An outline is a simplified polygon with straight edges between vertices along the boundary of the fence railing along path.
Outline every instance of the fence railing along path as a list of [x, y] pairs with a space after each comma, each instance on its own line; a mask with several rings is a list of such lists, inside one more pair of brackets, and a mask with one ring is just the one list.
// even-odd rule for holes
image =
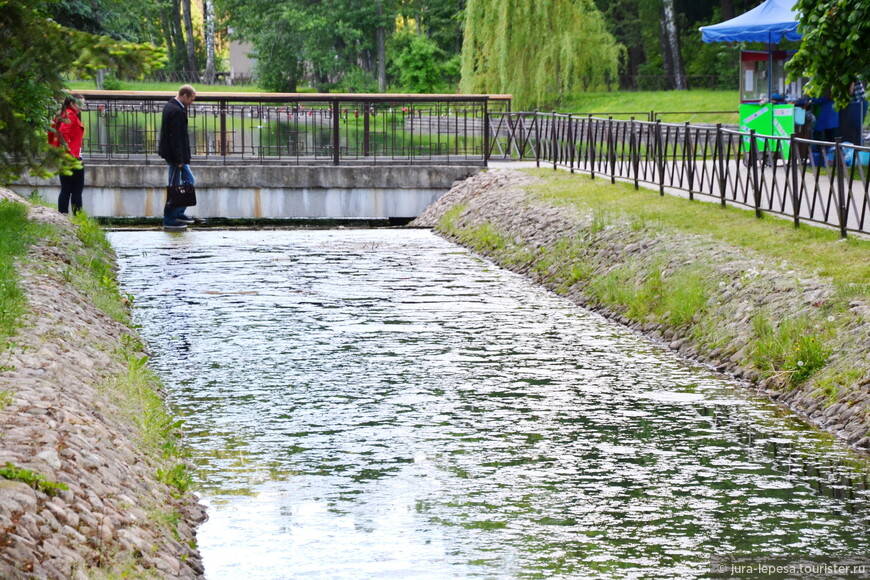
[[[196, 162], [228, 164], [242, 163], [317, 164], [396, 164], [431, 163], [484, 165], [489, 146], [486, 125], [489, 113], [510, 111], [510, 97], [503, 95], [440, 95], [199, 93], [188, 114], [192, 153]], [[156, 152], [163, 105], [173, 94], [162, 92], [82, 91], [87, 103], [84, 120], [87, 132], [82, 151], [91, 161], [111, 161], [135, 160], [147, 163], [162, 163]]]
[[797, 225], [806, 222], [834, 227], [845, 237], [848, 232], [870, 233], [870, 147], [789, 137], [785, 138], [759, 136], [723, 127], [600, 118], [552, 113], [504, 113], [490, 114], [491, 148], [488, 159], [534, 160], [539, 163], [609, 178], [657, 188], [662, 195], [667, 190], [678, 190], [693, 198], [697, 197], [752, 209], [760, 216], [764, 212], [788, 216]]
[[[542, 112], [512, 112], [509, 95], [429, 95], [200, 93], [188, 116], [194, 162], [203, 164], [364, 165], [396, 164], [485, 165], [492, 160], [527, 160], [656, 188], [663, 194], [667, 189], [730, 205], [788, 216], [796, 225], [806, 222], [836, 227], [844, 237], [849, 232], [870, 233], [870, 175], [867, 164], [870, 148], [840, 143], [819, 142], [797, 138], [759, 137], [723, 126], [664, 123], [672, 113], [642, 112], [646, 120], [606, 118]], [[89, 162], [163, 163], [156, 153], [162, 107], [172, 95], [164, 92], [84, 91], [88, 103], [84, 113], [87, 132], [83, 151]]]

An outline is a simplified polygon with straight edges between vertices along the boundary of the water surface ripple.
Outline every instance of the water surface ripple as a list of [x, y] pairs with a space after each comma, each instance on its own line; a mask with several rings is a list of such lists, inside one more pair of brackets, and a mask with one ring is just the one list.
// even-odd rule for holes
[[197, 468], [195, 486], [209, 508], [210, 520], [198, 530], [208, 579], [237, 578], [664, 578], [704, 576], [711, 556], [734, 553], [815, 556], [869, 553], [867, 466], [768, 403], [632, 333], [421, 230], [328, 230], [320, 231], [266, 231], [114, 232], [109, 236], [120, 257], [122, 289], [136, 296], [134, 315], [177, 412], [184, 417]]

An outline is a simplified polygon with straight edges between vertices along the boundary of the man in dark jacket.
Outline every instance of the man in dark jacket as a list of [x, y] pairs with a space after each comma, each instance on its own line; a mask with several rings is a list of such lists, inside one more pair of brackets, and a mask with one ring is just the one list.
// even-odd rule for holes
[[[188, 119], [187, 110], [195, 100], [196, 90], [191, 85], [185, 85], [179, 88], [178, 95], [166, 103], [163, 109], [159, 143], [158, 148], [158, 153], [168, 164], [168, 185], [177, 185], [183, 183], [194, 184], [195, 179], [189, 165], [191, 158], [188, 130]], [[169, 208], [167, 204], [164, 209], [164, 229], [175, 230], [183, 230], [187, 225], [195, 222], [185, 214], [186, 207]]]

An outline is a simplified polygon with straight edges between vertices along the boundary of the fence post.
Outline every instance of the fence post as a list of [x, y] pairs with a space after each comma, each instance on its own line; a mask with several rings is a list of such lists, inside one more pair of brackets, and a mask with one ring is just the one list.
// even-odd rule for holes
[[615, 184], [616, 163], [615, 148], [616, 139], [613, 133], [613, 120], [612, 116], [609, 116], [608, 121], [608, 159], [610, 163], [611, 177], [611, 183]]
[[596, 130], [591, 113], [588, 116], [589, 129], [586, 136], [590, 136], [587, 148], [587, 159], [591, 159], [588, 163], [590, 168], [590, 178], [594, 180], [595, 178], [596, 152], [595, 146]]
[[718, 175], [722, 208], [726, 206], [726, 195], [727, 181], [725, 175], [725, 162], [726, 152], [725, 152], [723, 135], [721, 122], [716, 124], [716, 147], [718, 154], [719, 175]]
[[761, 191], [758, 172], [758, 148], [757, 141], [755, 136], [756, 132], [755, 130], [750, 130], [750, 147], [749, 158], [752, 174], [752, 180], [754, 193], [755, 213], [758, 218], [762, 217], [762, 213], [760, 208], [761, 204]]
[[663, 144], [661, 124], [661, 120], [657, 119], [656, 122], [656, 150], [657, 162], [659, 177], [659, 186], [660, 196], [664, 196], [665, 162], [665, 153], [663, 149]]
[[836, 164], [834, 169], [837, 173], [838, 214], [841, 238], [847, 238], [847, 222], [848, 214], [845, 196], [845, 176], [846, 166], [841, 141], [838, 137], [835, 144], [835, 162]]
[[632, 116], [630, 120], [630, 135], [629, 146], [630, 152], [629, 157], [634, 176], [634, 182], [635, 190], [639, 190], [639, 155], [635, 124], [635, 117]]
[[540, 149], [541, 145], [540, 132], [540, 126], [539, 111], [535, 110], [534, 115], [535, 141], [534, 145], [536, 166], [539, 168], [540, 166]]
[[798, 228], [800, 225], [799, 211], [800, 199], [798, 193], [798, 185], [799, 181], [798, 174], [798, 165], [800, 162], [800, 155], [797, 146], [795, 133], [791, 133], [790, 140], [789, 170], [788, 174], [791, 178], [791, 193], [793, 209], [793, 215], [794, 227]]
[[685, 147], [683, 157], [688, 177], [688, 192], [690, 201], [694, 199], [693, 191], [694, 177], [694, 171], [695, 155], [692, 146], [690, 122], [686, 121], [685, 124]]
[[364, 157], [370, 156], [370, 111], [371, 103], [363, 101], [362, 105], [364, 110], [363, 145], [363, 153]]
[[557, 157], [558, 155], [557, 150], [557, 143], [558, 135], [556, 123], [557, 119], [557, 113], [554, 109], [551, 113], [551, 135], [550, 152], [551, 158], [553, 165], [553, 169], [556, 170], [557, 168]]
[[[483, 129], [484, 133], [483, 137], [484, 143], [484, 158], [483, 163], [484, 167], [487, 167], [490, 156], [490, 122], [488, 108], [488, 98], [484, 103], [484, 125]], [[509, 151], [509, 143], [508, 145], [508, 153]]]
[[332, 102], [332, 137], [333, 159], [333, 165], [340, 165], [340, 112], [339, 101], [334, 99]]
[[[225, 100], [221, 100], [219, 105], [220, 125], [220, 140], [219, 144], [221, 156], [226, 157], [227, 153], [227, 125], [226, 121], [227, 113], [227, 103]], [[226, 162], [225, 158], [224, 162]]]
[[569, 168], [571, 173], [574, 173], [574, 167], [575, 153], [576, 145], [574, 141], [573, 124], [572, 114], [568, 114], [567, 120], [568, 122], [568, 134], [567, 139], [569, 148]]

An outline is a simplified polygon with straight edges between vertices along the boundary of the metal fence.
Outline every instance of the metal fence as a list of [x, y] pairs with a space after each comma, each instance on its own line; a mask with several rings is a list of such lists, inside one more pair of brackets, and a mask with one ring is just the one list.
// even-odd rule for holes
[[[428, 163], [484, 165], [486, 153], [489, 149], [487, 123], [489, 113], [510, 111], [510, 98], [497, 95], [418, 95], [230, 94], [198, 94], [188, 113], [192, 155], [197, 163], [365, 164]], [[82, 151], [91, 161], [135, 160], [146, 163], [161, 163], [156, 151], [163, 106], [170, 96], [165, 93], [87, 91], [84, 121], [87, 130]]]
[[754, 209], [757, 215], [767, 212], [788, 216], [797, 225], [807, 222], [835, 227], [845, 237], [848, 232], [870, 233], [868, 191], [870, 187], [870, 147], [803, 139], [796, 136], [785, 138], [760, 136], [723, 127], [630, 120], [607, 119], [551, 113], [504, 113], [490, 114], [490, 159], [534, 160], [542, 164], [590, 173], [594, 177], [600, 176], [654, 186], [663, 194], [667, 189], [682, 192], [690, 198], [714, 199], [723, 205], [733, 205]]

